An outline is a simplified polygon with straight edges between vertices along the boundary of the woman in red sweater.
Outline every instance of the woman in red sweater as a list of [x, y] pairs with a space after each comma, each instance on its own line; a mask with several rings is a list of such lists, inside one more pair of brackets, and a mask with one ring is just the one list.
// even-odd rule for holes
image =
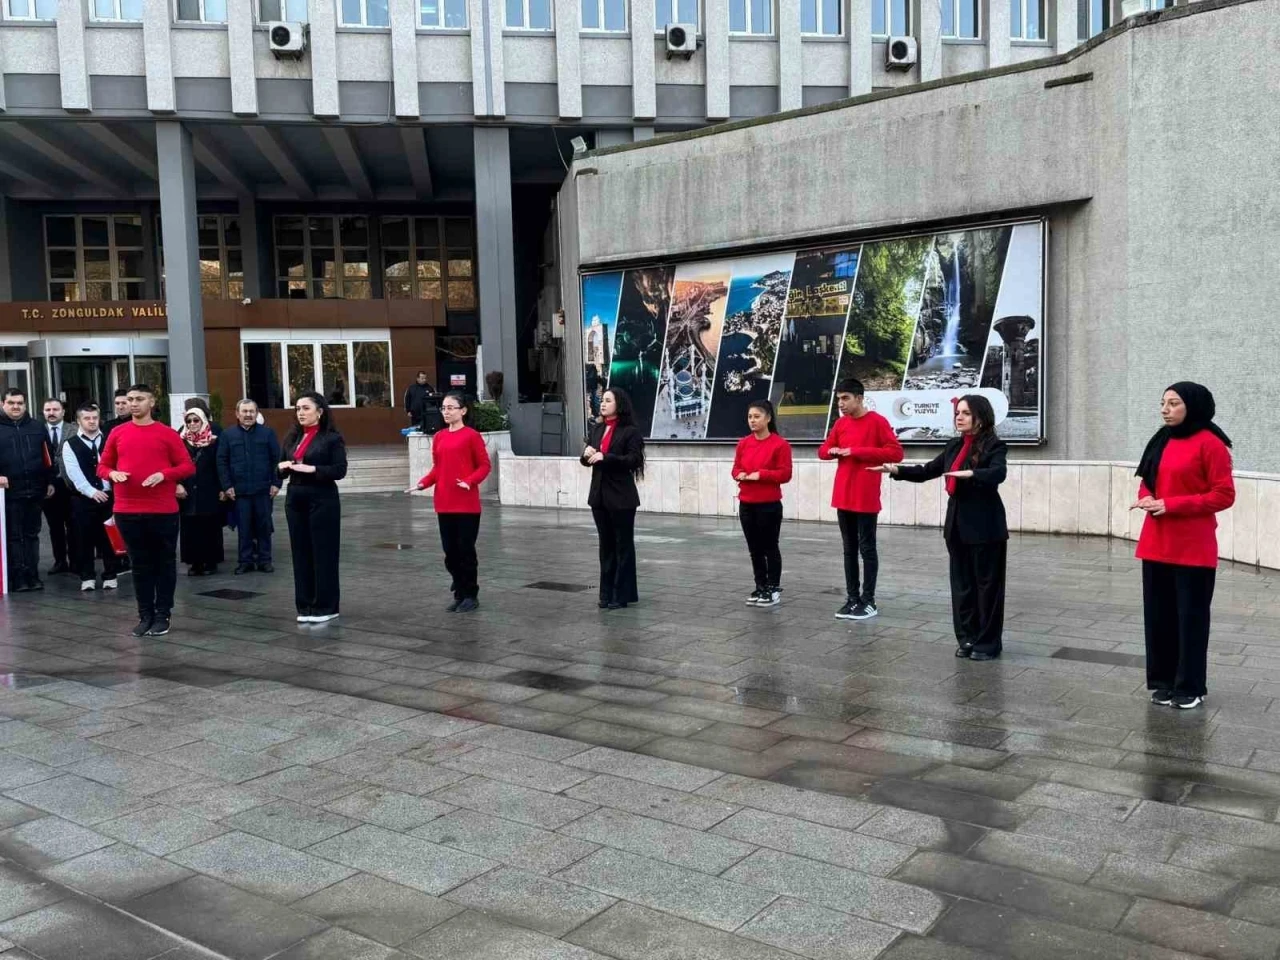
[[1206, 693], [1207, 650], [1210, 628], [1210, 607], [1214, 590], [1218, 555], [1215, 514], [1230, 507], [1235, 500], [1229, 437], [1212, 421], [1217, 408], [1210, 390], [1193, 382], [1178, 382], [1164, 392], [1160, 409], [1165, 424], [1149, 441], [1135, 475], [1141, 478], [1138, 497], [1132, 507], [1146, 513], [1135, 556], [1143, 561], [1143, 583], [1147, 678], [1152, 703], [1188, 710], [1200, 706]]
[[450, 391], [443, 400], [439, 409], [448, 429], [436, 433], [432, 440], [432, 469], [408, 493], [435, 486], [434, 502], [445, 556], [445, 565], [452, 578], [453, 601], [446, 609], [451, 612], [469, 612], [478, 609], [478, 560], [476, 550], [481, 511], [479, 484], [490, 474], [491, 466], [482, 435], [465, 423], [469, 410], [463, 394]]
[[751, 433], [738, 442], [732, 468], [732, 476], [739, 485], [739, 516], [752, 562], [755, 589], [745, 602], [759, 606], [772, 606], [780, 603], [781, 556], [779, 546], [780, 529], [783, 515], [781, 485], [792, 479], [792, 455], [790, 445], [777, 432], [773, 407], [769, 401], [761, 400], [750, 403], [747, 420]]

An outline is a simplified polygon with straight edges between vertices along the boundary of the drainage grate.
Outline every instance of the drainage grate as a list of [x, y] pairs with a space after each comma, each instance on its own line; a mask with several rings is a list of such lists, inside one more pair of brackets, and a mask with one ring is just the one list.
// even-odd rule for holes
[[574, 593], [586, 591], [591, 588], [587, 584], [547, 581], [539, 581], [524, 585], [526, 589], [537, 589], [558, 592]]
[[259, 592], [241, 590], [226, 588], [219, 589], [200, 593], [197, 595], [211, 598], [238, 601], [264, 595]]
[[1144, 656], [1133, 654], [1127, 654], [1110, 651], [1101, 651], [1079, 648], [1063, 647], [1051, 654], [1051, 658], [1071, 661], [1088, 662], [1133, 667], [1145, 667], [1146, 661]]

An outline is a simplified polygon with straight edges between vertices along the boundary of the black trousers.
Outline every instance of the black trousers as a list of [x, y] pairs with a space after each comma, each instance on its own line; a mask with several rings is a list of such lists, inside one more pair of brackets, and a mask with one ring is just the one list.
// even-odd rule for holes
[[287, 495], [285, 511], [289, 533], [294, 574], [296, 607], [299, 615], [316, 616], [338, 613], [340, 600], [339, 569], [341, 533], [341, 505], [336, 489], [296, 488], [291, 486]]
[[42, 511], [48, 527], [54, 563], [66, 565], [69, 559], [69, 549], [72, 527], [70, 494], [60, 480], [55, 480], [55, 494], [41, 502]]
[[600, 583], [600, 599], [606, 602], [633, 603], [638, 601], [634, 539], [635, 509], [617, 510], [608, 510], [602, 507], [591, 507], [599, 539]]
[[1143, 582], [1147, 685], [1149, 689], [1170, 690], [1175, 696], [1202, 696], [1206, 694], [1207, 650], [1210, 631], [1210, 610], [1216, 579], [1216, 568], [1179, 565], [1143, 560]]
[[5, 496], [6, 541], [8, 565], [8, 588], [12, 590], [33, 585], [39, 580], [39, 556], [41, 520], [41, 500], [34, 498], [17, 498]]
[[169, 514], [115, 514], [116, 524], [128, 548], [134, 580], [137, 605], [140, 617], [169, 616], [173, 605], [177, 572], [177, 545], [180, 527], [179, 513]]
[[[876, 540], [877, 514], [838, 510], [838, 521], [843, 543], [844, 567], [847, 599], [856, 602], [870, 603], [874, 601], [878, 574], [878, 553]], [[864, 575], [860, 585], [858, 561], [861, 554]]]
[[965, 544], [949, 540], [947, 544], [950, 558], [950, 580], [955, 634], [959, 645], [971, 644], [975, 651], [996, 655], [1002, 650], [1007, 548], [1007, 541], [973, 544]]
[[235, 501], [238, 541], [238, 563], [243, 564], [266, 564], [272, 562], [272, 535], [274, 531], [273, 512], [273, 500], [267, 492], [238, 497]]
[[452, 578], [451, 588], [456, 600], [478, 598], [478, 559], [476, 551], [476, 543], [479, 531], [481, 514], [477, 513], [439, 513], [438, 522], [445, 559], [446, 568]]
[[71, 502], [72, 531], [71, 542], [71, 566], [82, 581], [96, 579], [95, 557], [102, 559], [105, 580], [114, 578], [118, 570], [117, 558], [103, 525], [110, 518], [112, 510], [110, 502], [101, 503], [77, 494]]
[[739, 518], [746, 540], [752, 564], [755, 585], [757, 589], [776, 588], [780, 586], [782, 560], [779, 546], [780, 532], [783, 516], [782, 502], [760, 503], [749, 503], [739, 502]]

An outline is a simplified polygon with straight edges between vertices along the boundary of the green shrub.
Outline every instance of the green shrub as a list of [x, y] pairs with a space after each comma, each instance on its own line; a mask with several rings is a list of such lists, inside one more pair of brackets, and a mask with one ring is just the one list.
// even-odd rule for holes
[[509, 429], [509, 419], [498, 404], [494, 402], [475, 402], [470, 409], [473, 428], [482, 433], [489, 432], [505, 431]]

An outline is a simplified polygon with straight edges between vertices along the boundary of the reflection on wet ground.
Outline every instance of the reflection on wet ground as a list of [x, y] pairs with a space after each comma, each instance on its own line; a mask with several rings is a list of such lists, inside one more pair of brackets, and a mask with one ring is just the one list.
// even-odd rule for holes
[[881, 617], [859, 624], [831, 619], [841, 595], [839, 533], [825, 525], [786, 525], [784, 604], [764, 611], [745, 606], [748, 565], [732, 521], [642, 516], [641, 605], [607, 613], [595, 607], [595, 535], [582, 513], [490, 509], [481, 528], [482, 610], [450, 616], [433, 515], [420, 501], [354, 495], [344, 501], [343, 618], [320, 628], [295, 624], [287, 560], [276, 574], [218, 578], [197, 594], [183, 580], [172, 634], [140, 641], [129, 637], [131, 592], [80, 594], [70, 578], [3, 602], [0, 627], [0, 958], [335, 958], [825, 958], [1278, 957], [1280, 949], [1280, 607], [1274, 575], [1237, 567], [1220, 572], [1206, 709], [1183, 714], [1145, 702], [1138, 572], [1126, 543], [1027, 536], [1012, 541], [1005, 657], [991, 664], [953, 658], [944, 555], [937, 531], [881, 529]]

